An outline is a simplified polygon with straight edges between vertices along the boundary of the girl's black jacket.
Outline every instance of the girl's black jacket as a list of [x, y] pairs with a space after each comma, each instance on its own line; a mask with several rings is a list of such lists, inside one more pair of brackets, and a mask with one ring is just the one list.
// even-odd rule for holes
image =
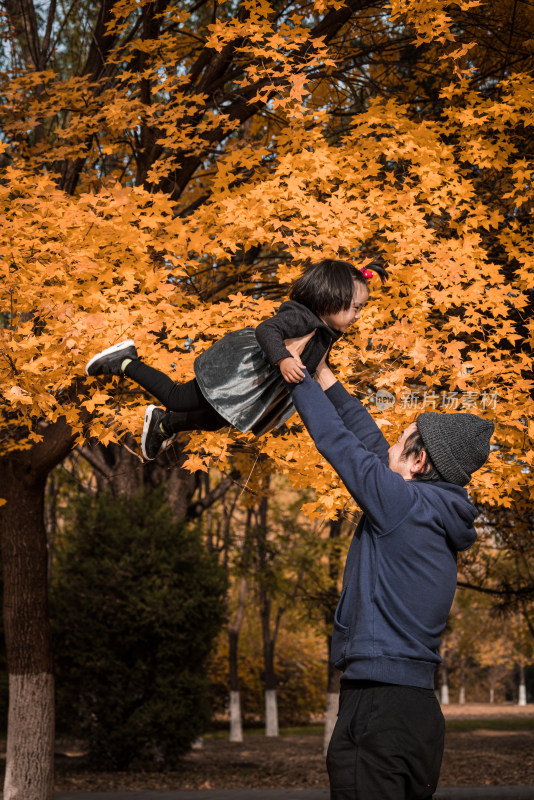
[[335, 331], [329, 327], [307, 307], [295, 301], [287, 301], [282, 304], [277, 311], [276, 315], [262, 322], [255, 330], [257, 341], [273, 367], [279, 360], [292, 356], [283, 343], [284, 339], [299, 337], [303, 336], [315, 329], [315, 334], [307, 344], [300, 358], [307, 368], [309, 373], [313, 375], [325, 353], [328, 352], [333, 342], [341, 336], [341, 332]]
[[261, 323], [256, 329], [247, 328], [229, 333], [197, 357], [194, 362], [195, 376], [202, 392], [210, 404], [229, 422], [243, 432], [250, 430], [258, 436], [275, 427], [279, 427], [294, 413], [295, 409], [277, 364], [283, 358], [291, 356], [284, 344], [284, 339], [300, 337], [315, 331], [314, 335], [306, 345], [300, 358], [312, 376], [319, 363], [331, 346], [342, 334], [330, 328], [305, 306], [294, 301], [287, 301], [281, 305], [274, 316]]

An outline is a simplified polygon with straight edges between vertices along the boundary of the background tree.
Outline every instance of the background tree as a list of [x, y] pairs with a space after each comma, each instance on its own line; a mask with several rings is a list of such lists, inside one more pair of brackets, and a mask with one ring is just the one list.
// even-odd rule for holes
[[526, 492], [514, 497], [514, 502], [511, 508], [504, 508], [498, 505], [484, 507], [478, 525], [479, 539], [473, 551], [464, 560], [459, 583], [462, 587], [475, 590], [492, 597], [495, 605], [500, 611], [507, 613], [519, 613], [530, 633], [530, 637], [534, 636], [534, 619], [533, 614], [534, 592], [534, 539], [532, 533], [534, 526], [534, 505]]
[[[253, 516], [253, 506], [248, 502], [247, 483], [237, 482], [236, 486], [224, 495], [218, 509], [211, 509], [203, 520], [203, 527], [209, 551], [218, 553], [220, 563], [224, 566], [229, 585], [227, 633], [228, 639], [228, 688], [220, 688], [221, 693], [228, 698], [230, 719], [230, 741], [243, 742], [242, 710], [239, 669], [239, 653], [240, 635], [250, 594], [249, 587], [251, 571], [252, 547], [251, 539]], [[243, 466], [245, 476], [250, 473], [250, 464], [245, 453], [237, 452], [233, 459], [236, 474]], [[208, 481], [210, 473], [203, 473]]]

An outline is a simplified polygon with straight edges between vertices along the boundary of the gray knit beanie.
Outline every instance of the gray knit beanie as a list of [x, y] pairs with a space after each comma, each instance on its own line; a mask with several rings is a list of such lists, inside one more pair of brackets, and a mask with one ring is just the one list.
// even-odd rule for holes
[[430, 458], [444, 481], [464, 486], [470, 481], [472, 473], [482, 467], [490, 453], [490, 439], [494, 430], [494, 423], [470, 413], [446, 413], [428, 412], [419, 415], [416, 421], [417, 427]]

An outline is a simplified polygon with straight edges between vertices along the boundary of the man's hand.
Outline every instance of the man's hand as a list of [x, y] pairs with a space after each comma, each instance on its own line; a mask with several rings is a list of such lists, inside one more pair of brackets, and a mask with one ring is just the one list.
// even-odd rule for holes
[[315, 330], [310, 333], [300, 337], [290, 338], [284, 340], [284, 344], [291, 354], [300, 361], [300, 357], [308, 341], [315, 335]]
[[304, 370], [305, 368], [298, 356], [296, 357], [287, 357], [277, 362], [284, 380], [290, 383], [300, 383], [304, 377]]
[[319, 364], [316, 371], [315, 378], [323, 390], [325, 391], [338, 381], [326, 363], [327, 354], [325, 354]]

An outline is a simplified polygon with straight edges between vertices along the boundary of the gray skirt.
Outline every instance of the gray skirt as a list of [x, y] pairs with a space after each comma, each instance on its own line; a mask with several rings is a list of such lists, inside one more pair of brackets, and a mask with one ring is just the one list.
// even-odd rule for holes
[[241, 432], [252, 431], [257, 437], [274, 428], [279, 427], [296, 412], [279, 369], [269, 363], [256, 339], [254, 328], [245, 328], [227, 334], [198, 356], [194, 362], [195, 377], [204, 396], [215, 410]]

